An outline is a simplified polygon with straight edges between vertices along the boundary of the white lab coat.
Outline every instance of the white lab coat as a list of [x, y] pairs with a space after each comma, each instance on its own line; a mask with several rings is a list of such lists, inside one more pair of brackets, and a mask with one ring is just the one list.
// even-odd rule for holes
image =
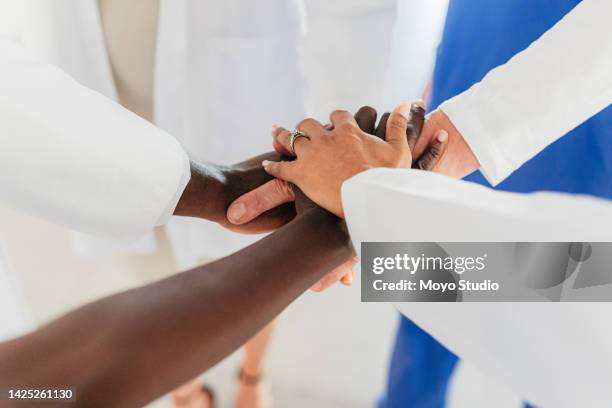
[[490, 71], [481, 82], [476, 84], [466, 91], [445, 102], [440, 106], [463, 136], [481, 164], [480, 170], [492, 185], [496, 185], [549, 145], [611, 104], [612, 96], [612, 41], [608, 41], [612, 36], [612, 1], [583, 0], [560, 21], [525, 50], [517, 54], [505, 64]]
[[[461, 133], [481, 164], [481, 171], [493, 185], [499, 183], [528, 160], [572, 129], [610, 105], [612, 98], [612, 43], [601, 38], [612, 38], [612, 2], [596, 0], [584, 0], [562, 20], [526, 50], [513, 57], [508, 63], [493, 70], [478, 84], [440, 106]], [[465, 360], [512, 387], [518, 395], [542, 407], [609, 407], [612, 364], [610, 319], [612, 308], [609, 304], [561, 304], [501, 303], [429, 304], [408, 303], [396, 305], [400, 311]], [[435, 175], [405, 171], [374, 170], [355, 177], [343, 185], [343, 204], [355, 249], [364, 241], [429, 241], [442, 242], [465, 241], [522, 241], [609, 242], [612, 238], [612, 206], [609, 202], [560, 194], [521, 195], [498, 192]]]
[[[37, 192], [36, 208], [17, 197], [20, 191], [3, 191], [4, 201], [81, 231], [124, 238], [139, 236], [143, 230], [166, 221], [185, 181], [185, 160], [178, 145], [166, 132], [175, 137], [186, 151], [199, 159], [229, 164], [270, 149], [269, 129], [272, 123], [295, 123], [304, 117], [300, 48], [302, 18], [299, 0], [221, 1], [160, 0], [155, 89], [155, 128], [74, 83], [68, 78], [113, 100], [117, 98], [101, 28], [97, 0], [1, 0], [0, 15], [9, 22], [0, 29], [0, 81], [12, 89], [3, 88], [0, 94], [0, 122], [13, 121], [0, 127], [11, 148], [1, 151], [2, 159], [40, 152], [39, 160], [55, 158], [52, 168], [67, 178], [64, 183], [49, 183], [44, 174], [12, 174], [14, 185], [27, 182], [30, 192]], [[189, 267], [200, 258], [220, 256], [255, 239], [230, 233], [213, 224], [191, 219], [175, 219], [168, 226], [180, 267]], [[124, 167], [114, 186], [84, 189], [73, 159], [81, 153], [90, 160], [84, 149], [94, 145], [99, 159], [94, 180], [102, 180], [105, 169], [112, 155], [116, 156], [115, 165]], [[118, 246], [115, 242], [81, 235], [78, 246], [82, 253], [99, 253]], [[129, 213], [120, 214], [119, 202], [130, 197], [137, 199]], [[67, 204], [57, 197], [69, 197], [71, 213], [58, 214], [59, 205]], [[136, 245], [142, 250], [153, 249], [153, 241], [150, 236]], [[2, 170], [11, 173], [11, 161], [2, 160]], [[79, 138], [78, 134], [94, 132], [97, 138]], [[157, 197], [144, 191], [148, 187], [159, 192]], [[84, 140], [91, 145], [79, 144], [77, 140]], [[156, 163], [154, 170], [146, 161]], [[81, 191], [67, 191], [78, 186]]]
[[[518, 395], [539, 406], [559, 408], [590, 407], [608, 407], [612, 398], [612, 352], [609, 346], [612, 341], [612, 327], [609, 323], [612, 312], [612, 304], [605, 303], [397, 303], [397, 308], [460, 357], [511, 388]], [[391, 170], [375, 169], [358, 175], [343, 185], [344, 209], [354, 247], [360, 249], [360, 242], [455, 242], [459, 241], [490, 242], [612, 242], [612, 203], [589, 197], [554, 193], [520, 194], [495, 191], [476, 184], [455, 180], [436, 174], [410, 170]], [[382, 212], [380, 202], [386, 203]]]

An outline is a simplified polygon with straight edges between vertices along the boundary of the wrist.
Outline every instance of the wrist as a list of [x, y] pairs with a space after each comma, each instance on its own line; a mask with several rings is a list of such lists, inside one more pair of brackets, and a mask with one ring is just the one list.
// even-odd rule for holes
[[191, 177], [178, 203], [174, 213], [176, 215], [201, 218], [215, 222], [219, 222], [225, 219], [225, 210], [227, 206], [225, 200], [226, 192], [227, 188], [228, 170], [224, 167], [206, 163], [199, 163], [192, 160], [190, 163], [191, 173]]
[[318, 206], [314, 206], [299, 213], [296, 219], [309, 225], [312, 230], [317, 232], [329, 242], [328, 245], [333, 242], [340, 248], [346, 250], [346, 255], [355, 255], [353, 250], [349, 232], [345, 221], [332, 213]]

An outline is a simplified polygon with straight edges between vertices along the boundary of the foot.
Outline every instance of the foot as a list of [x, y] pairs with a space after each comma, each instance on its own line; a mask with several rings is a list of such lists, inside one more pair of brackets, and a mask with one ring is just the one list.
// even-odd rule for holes
[[213, 408], [213, 396], [210, 390], [203, 386], [200, 380], [197, 379], [182, 386], [174, 391], [172, 395], [173, 397], [173, 408]]
[[241, 371], [239, 375], [239, 382], [235, 404], [235, 408], [272, 408], [272, 398], [271, 389], [268, 383], [263, 378], [261, 374], [257, 375], [249, 375]]

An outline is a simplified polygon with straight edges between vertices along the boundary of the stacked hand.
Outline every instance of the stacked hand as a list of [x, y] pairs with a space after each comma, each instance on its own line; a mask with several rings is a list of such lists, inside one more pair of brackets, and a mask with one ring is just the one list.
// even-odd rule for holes
[[[297, 128], [309, 138], [297, 138], [294, 144], [295, 152], [290, 147], [291, 134], [286, 129], [274, 126], [272, 133], [274, 149], [288, 160], [266, 159], [262, 163], [265, 170], [276, 178], [236, 200], [228, 209], [228, 219], [237, 225], [248, 225], [258, 219], [259, 214], [271, 215], [269, 211], [277, 206], [295, 200], [294, 187], [299, 187], [318, 204], [339, 216], [343, 216], [340, 191], [342, 183], [357, 173], [376, 167], [413, 167], [425, 170], [432, 170], [444, 155], [447, 142], [447, 133], [443, 130], [434, 132], [416, 157], [411, 153], [417, 143], [424, 125], [425, 110], [422, 103], [412, 104], [403, 103], [391, 113], [384, 114], [376, 126], [377, 112], [369, 107], [361, 108], [353, 118], [347, 111], [334, 111], [330, 117], [330, 124], [324, 125], [312, 119], [303, 120]], [[324, 290], [339, 280], [347, 285], [353, 282], [353, 268], [358, 260], [353, 258], [318, 282], [312, 289], [318, 291]]]
[[[280, 127], [273, 132], [275, 149], [285, 155], [296, 155], [296, 160], [275, 162], [266, 159], [262, 164], [267, 173], [277, 178], [297, 185], [312, 199], [324, 208], [342, 218], [341, 187], [344, 181], [361, 172], [376, 167], [401, 168], [409, 168], [413, 166], [412, 151], [420, 135], [424, 122], [425, 108], [418, 104], [403, 103], [381, 122], [382, 128], [374, 129], [375, 113], [367, 115], [368, 121], [360, 119], [361, 126], [351, 114], [345, 111], [334, 111], [330, 116], [330, 125], [324, 125], [313, 119], [306, 119], [297, 126], [298, 130], [307, 136], [295, 139], [293, 150], [290, 144], [292, 133]], [[434, 138], [422, 156], [414, 163], [415, 167], [428, 169], [434, 166], [437, 158], [442, 155], [448, 133], [441, 131], [437, 138]], [[369, 112], [367, 108], [361, 111]], [[374, 136], [378, 132], [379, 137]]]

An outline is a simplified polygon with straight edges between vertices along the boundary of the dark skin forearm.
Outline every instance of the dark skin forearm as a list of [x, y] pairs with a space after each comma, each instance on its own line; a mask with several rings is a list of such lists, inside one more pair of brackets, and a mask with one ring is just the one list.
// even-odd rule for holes
[[141, 406], [209, 368], [236, 349], [279, 313], [293, 300], [331, 269], [346, 260], [352, 253], [345, 227], [339, 219], [317, 208], [309, 208], [299, 215], [294, 221], [257, 243], [231, 256], [147, 286], [118, 294], [85, 306], [26, 336], [0, 345], [0, 386], [31, 387], [76, 386], [77, 406], [96, 407], [124, 407]]
[[264, 160], [279, 160], [281, 156], [275, 152], [269, 152], [231, 166], [224, 166], [191, 160], [191, 178], [182, 195], [175, 210], [174, 215], [196, 217], [215, 222], [229, 229], [244, 233], [258, 233], [272, 231], [290, 221], [295, 215], [295, 208], [293, 203], [287, 203], [268, 211], [249, 223], [242, 225], [231, 224], [226, 217], [227, 208], [237, 198], [273, 179], [263, 169], [260, 163]]

